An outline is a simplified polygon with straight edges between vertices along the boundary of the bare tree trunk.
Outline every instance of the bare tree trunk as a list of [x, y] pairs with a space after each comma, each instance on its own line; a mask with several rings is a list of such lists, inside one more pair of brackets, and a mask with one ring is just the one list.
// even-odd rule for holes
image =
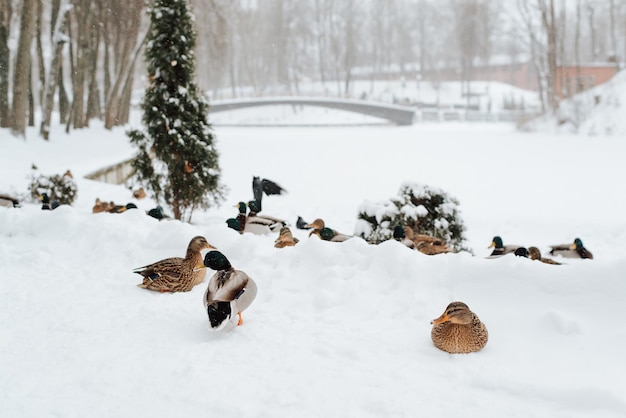
[[4, 128], [9, 127], [10, 116], [9, 97], [9, 73], [10, 51], [8, 46], [8, 42], [10, 34], [10, 26], [12, 11], [11, 4], [11, 0], [0, 0], [0, 127]]
[[354, 0], [348, 0], [347, 11], [345, 18], [346, 20], [345, 45], [344, 66], [345, 75], [344, 80], [344, 97], [348, 97], [350, 92], [350, 86], [352, 79], [352, 70], [355, 64], [356, 58], [356, 44], [355, 39], [356, 35], [355, 20], [355, 5]]
[[548, 72], [546, 76], [547, 86], [547, 96], [549, 108], [553, 112], [557, 112], [559, 103], [558, 94], [556, 90], [557, 62], [558, 45], [557, 32], [554, 7], [554, 0], [539, 0], [539, 4], [542, 24], [547, 38], [547, 67]]
[[610, 0], [609, 4], [610, 4], [609, 10], [610, 28], [611, 53], [615, 61], [615, 65], [619, 68], [619, 60], [617, 56], [617, 43], [615, 29], [615, 16], [616, 12], [615, 7], [615, 0]]
[[70, 12], [66, 12], [57, 22], [57, 26], [54, 30], [53, 39], [55, 47], [52, 58], [46, 84], [44, 97], [42, 105], [42, 118], [40, 130], [40, 134], [45, 140], [49, 140], [49, 136], [51, 123], [51, 117], [54, 105], [54, 96], [59, 79], [61, 75], [62, 55], [65, 39], [63, 35], [65, 31], [65, 24]]
[[598, 52], [596, 43], [597, 39], [597, 35], [595, 23], [595, 12], [593, 4], [589, 3], [587, 5], [590, 34], [591, 57], [592, 61], [596, 61]]
[[104, 98], [109, 97], [111, 85], [110, 55], [110, 48], [111, 48], [109, 36], [109, 19], [107, 15], [109, 9], [101, 8], [100, 13], [101, 18], [103, 22], [104, 56], [103, 70], [104, 72]]
[[133, 23], [123, 45], [115, 49], [118, 58], [115, 63], [116, 69], [116, 74], [115, 79], [106, 98], [105, 118], [105, 128], [110, 129], [121, 124], [120, 116], [121, 108], [124, 104], [123, 98], [121, 96], [127, 83], [132, 79], [130, 74], [134, 68], [136, 60], [147, 38], [149, 31], [147, 31], [145, 36], [139, 44], [135, 43], [137, 42], [142, 3], [132, 3], [130, 12], [133, 16], [129, 17]]
[[[74, 36], [73, 31], [72, 18], [71, 20], [71, 13], [68, 17], [66, 24], [68, 40], [69, 69], [72, 87], [72, 92], [75, 92], [74, 86], [75, 80], [74, 74], [75, 74], [75, 66], [73, 42], [72, 40]], [[66, 92], [63, 80], [63, 65], [60, 72], [59, 86], [60, 92], [62, 87], [64, 96], [67, 101], [67, 106], [63, 115], [62, 113], [62, 120], [66, 125], [65, 131], [69, 133], [74, 112], [73, 111], [73, 103], [69, 104], [69, 99]]]
[[89, 125], [90, 119], [96, 118], [101, 119], [100, 90], [99, 90], [97, 81], [98, 77], [98, 61], [100, 41], [101, 27], [100, 23], [102, 19], [100, 12], [98, 15], [100, 22], [93, 22], [96, 29], [91, 31], [90, 44], [91, 53], [90, 54], [88, 76], [89, 76], [87, 97], [86, 125]]
[[43, 7], [42, 0], [37, 0], [37, 9], [36, 32], [36, 48], [38, 65], [39, 85], [39, 96], [38, 98], [40, 105], [43, 103], [43, 99], [45, 82], [45, 76], [46, 72], [44, 58], [43, 53], [42, 38], [43, 12]]
[[90, 4], [91, 0], [82, 0], [79, 6], [73, 6], [77, 13], [77, 25], [76, 66], [73, 75], [73, 102], [71, 112], [71, 118], [74, 130], [86, 127], [85, 106], [85, 83], [89, 66], [91, 52], [89, 42]]
[[57, 85], [58, 83], [58, 93], [59, 115], [60, 116], [59, 120], [61, 124], [65, 124], [69, 118], [69, 100], [65, 86], [63, 66], [61, 63], [59, 66]]
[[126, 67], [121, 69], [111, 90], [110, 95], [107, 101], [107, 106], [105, 118], [105, 128], [110, 129], [123, 123], [120, 119], [120, 109], [124, 104], [124, 99], [119, 95], [120, 89], [123, 95], [125, 89], [130, 89], [132, 85], [132, 73], [137, 59], [147, 39], [150, 29], [149, 27], [145, 35], [140, 43], [135, 46], [135, 49], [131, 55], [131, 60]]
[[134, 78], [132, 69], [131, 70], [123, 88], [122, 91], [119, 110], [118, 115], [119, 123], [124, 124], [128, 123], [130, 114], [130, 107], [132, 95], [132, 87]]
[[33, 66], [31, 65], [29, 69], [28, 80], [28, 126], [31, 127], [35, 126], [34, 115], [34, 111], [35, 103], [34, 105], [33, 85], [32, 81], [33, 77], [32, 72], [33, 74]]
[[575, 41], [575, 47], [574, 47], [576, 71], [575, 76], [575, 86], [574, 90], [577, 94], [580, 90], [580, 67], [581, 63], [580, 54], [580, 34], [581, 12], [581, 0], [577, 0], [576, 7], [576, 18]]
[[34, 33], [35, 20], [36, 14], [36, 0], [24, 0], [22, 6], [19, 39], [14, 76], [11, 129], [14, 135], [25, 137], [28, 100], [28, 96], [30, 88], [29, 84], [29, 78], [31, 62], [30, 49]]

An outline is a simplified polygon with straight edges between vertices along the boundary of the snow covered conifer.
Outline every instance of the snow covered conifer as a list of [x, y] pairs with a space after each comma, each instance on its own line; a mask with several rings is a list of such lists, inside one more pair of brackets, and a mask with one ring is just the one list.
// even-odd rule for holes
[[193, 20], [187, 0], [156, 0], [150, 10], [151, 26], [145, 53], [148, 66], [149, 83], [142, 102], [143, 122], [147, 131], [133, 130], [128, 133], [132, 143], [138, 147], [138, 153], [132, 163], [138, 182], [146, 187], [158, 202], [170, 205], [175, 218], [190, 220], [194, 208], [207, 208], [223, 199], [224, 187], [220, 183], [219, 155], [214, 145], [214, 139], [208, 119], [209, 104], [201, 96], [194, 82], [194, 47], [196, 36]]

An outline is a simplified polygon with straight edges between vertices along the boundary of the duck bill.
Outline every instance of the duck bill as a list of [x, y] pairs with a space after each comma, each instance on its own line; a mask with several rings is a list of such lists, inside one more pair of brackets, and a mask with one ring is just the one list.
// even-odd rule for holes
[[574, 243], [572, 244], [570, 244], [569, 249], [572, 250], [576, 250], [577, 248], [576, 244]]
[[495, 246], [495, 242], [493, 242], [486, 248], [491, 249], [489, 248], [494, 248]]
[[444, 313], [439, 317], [431, 321], [431, 324], [438, 325], [449, 321], [449, 318], [446, 313]]

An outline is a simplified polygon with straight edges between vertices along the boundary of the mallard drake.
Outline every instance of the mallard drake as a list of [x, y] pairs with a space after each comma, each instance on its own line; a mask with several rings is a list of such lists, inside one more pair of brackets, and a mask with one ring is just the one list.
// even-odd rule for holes
[[169, 215], [165, 214], [163, 208], [159, 205], [154, 208], [147, 211], [147, 215], [159, 220], [160, 221], [165, 219], [169, 219], [171, 218]]
[[225, 255], [218, 251], [213, 250], [207, 253], [204, 258], [204, 265], [209, 268], [216, 271], [209, 281], [207, 288], [204, 295], [204, 306], [207, 312], [211, 328], [217, 330], [222, 329], [233, 317], [233, 313], [236, 312], [238, 316], [238, 325], [243, 324], [242, 312], [249, 307], [256, 297], [257, 291], [257, 284], [243, 271], [234, 269]]
[[202, 282], [206, 274], [206, 270], [203, 261], [201, 251], [204, 249], [215, 249], [203, 236], [196, 236], [190, 241], [184, 258], [177, 257], [167, 258], [134, 270], [132, 271], [143, 276], [143, 282], [137, 286], [145, 289], [164, 292], [185, 292], [189, 291], [196, 285]]
[[528, 248], [529, 256], [530, 260], [538, 260], [544, 263], [548, 264], [557, 265], [561, 265], [561, 263], [551, 259], [542, 257], [540, 250], [536, 247], [533, 246]]
[[416, 249], [422, 253], [428, 255], [436, 255], [451, 252], [451, 250], [442, 239], [433, 237], [425, 234], [416, 234], [412, 228], [408, 226], [404, 226], [403, 228], [406, 238], [414, 243]]
[[344, 234], [337, 231], [331, 228], [326, 227], [324, 222], [321, 218], [317, 218], [311, 223], [305, 226], [312, 229], [308, 236], [317, 235], [321, 239], [327, 241], [338, 242], [342, 242], [353, 237], [350, 235]]
[[574, 258], [593, 259], [592, 253], [584, 247], [581, 238], [576, 238], [572, 244], [565, 244], [549, 246], [551, 247], [550, 255], [560, 255], [567, 258]]
[[513, 253], [522, 246], [518, 245], [504, 245], [501, 236], [494, 236], [491, 243], [488, 248], [494, 248], [490, 256], [492, 257], [497, 256], [501, 256], [506, 254]]
[[[239, 208], [239, 213], [236, 218], [230, 218], [226, 220], [227, 226], [241, 233], [247, 232], [257, 234], [266, 234], [279, 231], [284, 226], [286, 226], [286, 222], [276, 218], [261, 216], [251, 211], [251, 215], [246, 216], [248, 206], [245, 202], [240, 202], [235, 206]], [[251, 200], [252, 207], [256, 209], [256, 203]]]
[[278, 195], [286, 193], [286, 190], [276, 183], [272, 181], [267, 179], [263, 179], [257, 176], [253, 176], [252, 187], [254, 200], [257, 205], [257, 212], [260, 212], [262, 209], [262, 200], [263, 194], [268, 195]]
[[0, 194], [0, 206], [3, 207], [11, 207], [15, 208], [20, 206], [20, 203], [18, 199], [9, 195], [4, 194]]
[[[248, 223], [259, 223], [268, 225], [273, 232], [279, 231], [283, 226], [287, 226], [287, 222], [285, 220], [265, 215], [259, 215], [260, 209], [256, 201], [252, 200], [247, 203], [249, 210], [246, 221]], [[241, 208], [240, 206], [240, 214], [241, 212]]]
[[289, 246], [295, 246], [299, 242], [298, 238], [294, 238], [291, 231], [288, 227], [284, 227], [280, 229], [279, 237], [275, 241], [275, 248], [283, 248]]
[[430, 322], [433, 326], [431, 332], [431, 337], [433, 342], [436, 347], [449, 353], [465, 353], [476, 352], [480, 350], [487, 344], [488, 338], [488, 332], [486, 327], [480, 320], [476, 314], [472, 312], [466, 304], [462, 302], [454, 302], [449, 304], [443, 314], [439, 317]]
[[39, 198], [42, 203], [42, 210], [53, 210], [60, 206], [60, 202], [56, 199], [51, 201], [47, 193], [42, 193], [39, 197]]

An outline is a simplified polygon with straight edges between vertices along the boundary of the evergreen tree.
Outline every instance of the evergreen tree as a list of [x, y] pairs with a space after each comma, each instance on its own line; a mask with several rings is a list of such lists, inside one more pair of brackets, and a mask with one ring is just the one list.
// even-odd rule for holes
[[145, 53], [150, 81], [142, 102], [143, 122], [147, 129], [147, 133], [137, 130], [128, 131], [131, 143], [138, 146], [138, 153], [132, 163], [138, 182], [145, 186], [158, 202], [170, 205], [175, 218], [190, 220], [193, 210], [197, 208], [207, 208], [223, 200], [224, 188], [220, 183], [219, 155], [214, 145], [214, 138], [207, 118], [209, 105], [200, 95], [194, 81], [194, 49], [196, 34], [187, 0], [156, 0], [150, 10], [151, 26]]

